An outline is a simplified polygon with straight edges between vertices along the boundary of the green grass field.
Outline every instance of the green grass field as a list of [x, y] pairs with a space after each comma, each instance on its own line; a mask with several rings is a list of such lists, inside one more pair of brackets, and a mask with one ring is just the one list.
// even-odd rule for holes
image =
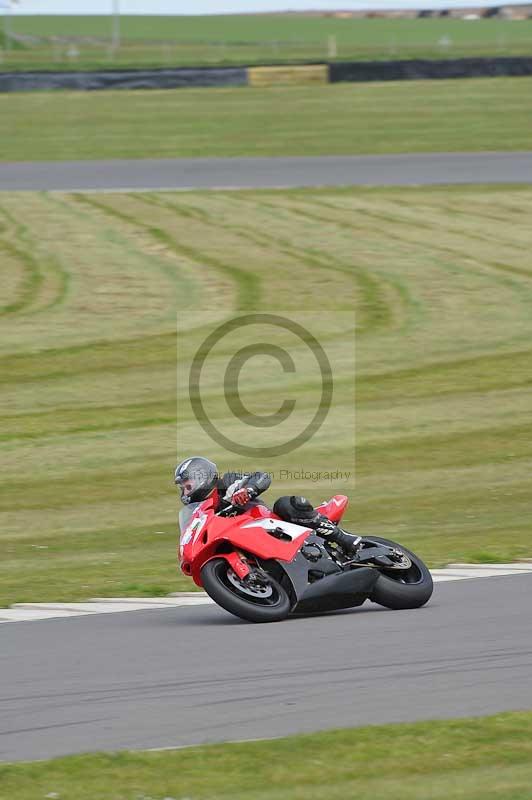
[[485, 718], [380, 726], [315, 734], [272, 741], [217, 745], [155, 753], [123, 753], [77, 756], [30, 764], [0, 765], [0, 800], [40, 800], [44, 798], [83, 800], [223, 800], [337, 800], [354, 797], [364, 800], [447, 800], [452, 797], [467, 800], [529, 800], [532, 780], [532, 716], [531, 712], [502, 714]]
[[252, 156], [327, 155], [377, 153], [500, 150], [529, 150], [531, 145], [532, 78], [510, 78], [358, 84], [339, 84], [320, 87], [185, 89], [172, 91], [44, 92], [0, 95], [0, 161], [209, 156]]
[[[337, 59], [356, 60], [403, 58], [450, 58], [466, 56], [532, 55], [532, 20], [517, 21], [494, 19], [471, 21], [455, 19], [336, 19], [297, 15], [236, 16], [203, 17], [122, 17], [122, 47], [116, 51], [111, 47], [111, 17], [15, 16], [12, 20], [13, 37], [11, 50], [3, 52], [3, 67], [10, 69], [40, 69], [97, 68], [113, 66], [158, 66], [212, 64], [245, 64]], [[331, 50], [330, 37], [334, 37], [335, 49]]]
[[[160, 593], [193, 587], [175, 569], [177, 499], [171, 481], [174, 461], [192, 451], [206, 450], [223, 468], [236, 466], [320, 470], [357, 468], [347, 524], [353, 529], [399, 539], [435, 566], [458, 560], [512, 559], [532, 556], [529, 474], [532, 460], [531, 344], [532, 270], [530, 266], [532, 191], [525, 187], [415, 188], [395, 189], [162, 193], [87, 195], [16, 193], [0, 195], [0, 275], [3, 287], [0, 338], [2, 356], [0, 498], [0, 603]], [[309, 327], [330, 352], [335, 378], [334, 415], [304, 449], [274, 462], [239, 459], [208, 440], [191, 414], [184, 379], [176, 383], [176, 372], [185, 375], [194, 350], [214, 325], [240, 310], [305, 311]], [[279, 369], [244, 372], [246, 404], [259, 414], [279, 408]], [[304, 492], [317, 502], [345, 485], [294, 479], [276, 482], [267, 497]], [[238, 426], [227, 407], [215, 372], [207, 389], [208, 410], [227, 435], [238, 435]], [[303, 416], [316, 394], [315, 379], [304, 371], [291, 388]], [[356, 376], [356, 450], [351, 436], [352, 376]], [[353, 365], [350, 311], [356, 309], [356, 361]], [[234, 342], [212, 362], [221, 369]]]

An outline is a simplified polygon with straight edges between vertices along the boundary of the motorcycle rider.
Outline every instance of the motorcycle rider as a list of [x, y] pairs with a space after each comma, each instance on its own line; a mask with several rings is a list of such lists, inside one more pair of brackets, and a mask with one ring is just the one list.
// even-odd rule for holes
[[[216, 512], [231, 505], [247, 508], [257, 503], [256, 498], [270, 487], [271, 479], [268, 473], [258, 471], [250, 473], [227, 472], [220, 477], [216, 465], [208, 459], [200, 456], [193, 456], [181, 462], [175, 469], [174, 482], [179, 487], [183, 504], [187, 505], [202, 501], [212, 496]], [[316, 534], [328, 541], [338, 545], [348, 553], [356, 551], [359, 538], [343, 531], [325, 516], [316, 511], [310, 502], [304, 496], [284, 496], [276, 500], [272, 511], [282, 519], [314, 530]]]

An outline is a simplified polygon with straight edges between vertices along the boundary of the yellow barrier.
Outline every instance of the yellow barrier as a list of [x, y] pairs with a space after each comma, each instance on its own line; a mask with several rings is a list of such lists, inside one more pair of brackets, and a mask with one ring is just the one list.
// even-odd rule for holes
[[282, 66], [252, 67], [248, 68], [248, 85], [255, 87], [266, 87], [286, 85], [311, 85], [328, 83], [329, 77], [329, 70], [328, 65], [304, 65], [302, 66]]

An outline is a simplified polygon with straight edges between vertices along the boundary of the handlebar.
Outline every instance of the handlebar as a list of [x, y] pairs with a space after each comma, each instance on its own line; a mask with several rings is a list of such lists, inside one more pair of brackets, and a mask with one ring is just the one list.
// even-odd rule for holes
[[238, 510], [239, 511], [243, 510], [242, 507], [231, 504], [227, 507], [216, 513], [216, 516], [224, 517], [229, 515], [229, 513], [233, 512]]

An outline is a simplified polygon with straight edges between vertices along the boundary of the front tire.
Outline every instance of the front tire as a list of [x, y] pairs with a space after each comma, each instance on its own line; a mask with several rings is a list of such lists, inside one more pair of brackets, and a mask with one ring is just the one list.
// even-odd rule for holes
[[406, 571], [392, 571], [380, 573], [370, 599], [374, 602], [385, 607], [396, 610], [418, 608], [427, 603], [433, 592], [433, 582], [431, 574], [422, 560], [412, 552], [395, 542], [374, 536], [367, 536], [369, 540], [381, 544], [397, 548], [407, 555], [412, 562], [412, 566]]
[[271, 622], [280, 621], [286, 618], [290, 612], [291, 608], [290, 598], [284, 588], [273, 578], [264, 572], [264, 591], [252, 591], [235, 575], [226, 559], [222, 558], [216, 558], [207, 562], [201, 569], [201, 580], [204, 588], [209, 595], [216, 603], [229, 612], [247, 621], [254, 622]]

